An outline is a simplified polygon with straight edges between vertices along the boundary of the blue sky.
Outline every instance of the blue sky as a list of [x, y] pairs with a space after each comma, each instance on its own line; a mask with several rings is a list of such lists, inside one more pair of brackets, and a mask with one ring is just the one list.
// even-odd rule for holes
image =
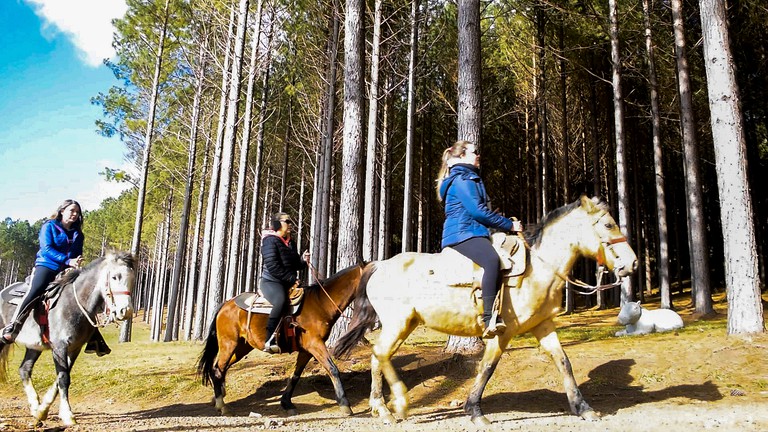
[[100, 108], [90, 104], [90, 98], [114, 85], [116, 81], [108, 68], [101, 64], [101, 59], [114, 56], [111, 47], [112, 32], [111, 18], [123, 15], [125, 8], [124, 0], [0, 0], [0, 92], [0, 217], [33, 221], [50, 215], [63, 199], [72, 198], [79, 201], [85, 210], [96, 210], [104, 198], [118, 195], [125, 186], [107, 182], [98, 174], [106, 166], [125, 169], [124, 148], [118, 138], [104, 138], [96, 133], [95, 121], [101, 117]]

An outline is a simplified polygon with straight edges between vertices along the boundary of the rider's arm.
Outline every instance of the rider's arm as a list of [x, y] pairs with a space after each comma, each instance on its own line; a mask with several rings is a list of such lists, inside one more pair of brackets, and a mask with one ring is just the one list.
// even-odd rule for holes
[[497, 213], [492, 212], [481, 200], [479, 184], [475, 180], [465, 179], [456, 179], [452, 186], [455, 190], [456, 195], [459, 199], [462, 205], [467, 211], [471, 217], [485, 226], [505, 231], [510, 231], [513, 225], [511, 220]]
[[58, 250], [55, 241], [56, 228], [53, 221], [45, 223], [41, 229], [39, 236], [40, 250], [39, 254], [47, 260], [57, 264], [61, 267], [65, 266], [69, 257], [67, 254]]

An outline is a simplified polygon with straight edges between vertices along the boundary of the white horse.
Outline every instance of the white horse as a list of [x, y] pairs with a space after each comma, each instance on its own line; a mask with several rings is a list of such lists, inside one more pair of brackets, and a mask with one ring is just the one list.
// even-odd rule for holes
[[[558, 339], [553, 318], [560, 312], [565, 278], [579, 257], [586, 256], [597, 260], [622, 277], [631, 273], [637, 268], [637, 257], [603, 203], [582, 196], [580, 200], [555, 210], [548, 214], [527, 239], [531, 249], [529, 266], [520, 277], [507, 280], [503, 288], [502, 317], [508, 328], [502, 335], [487, 341], [484, 355], [464, 409], [475, 424], [489, 424], [480, 407], [482, 394], [504, 350], [513, 336], [530, 332], [537, 338], [541, 346], [552, 358], [563, 379], [572, 413], [594, 421], [600, 417], [586, 402], [577, 386], [570, 363]], [[422, 324], [444, 333], [463, 336], [480, 336], [483, 330], [481, 302], [473, 302], [471, 284], [450, 283], [451, 269], [439, 264], [445, 254], [402, 253], [390, 259], [373, 263], [365, 272], [355, 301], [354, 316], [347, 333], [338, 340], [333, 354], [346, 354], [361, 340], [378, 315], [381, 323], [381, 331], [374, 346], [371, 361], [372, 385], [370, 399], [372, 414], [381, 416], [387, 423], [395, 421], [383, 397], [382, 374], [386, 379], [392, 392], [392, 403], [399, 417], [406, 418], [408, 408], [407, 389], [391, 363], [391, 357], [415, 328]], [[515, 377], [503, 377], [511, 381]]]
[[[128, 253], [115, 253], [95, 260], [82, 270], [73, 270], [51, 285], [59, 285], [61, 291], [48, 312], [48, 334], [44, 334], [34, 317], [34, 311], [27, 317], [15, 342], [27, 348], [19, 370], [20, 376], [29, 403], [31, 415], [41, 422], [47, 418], [49, 410], [56, 397], [60, 395], [59, 417], [66, 426], [76, 425], [76, 421], [70, 407], [68, 392], [71, 380], [70, 373], [83, 345], [89, 340], [99, 323], [97, 315], [104, 312], [107, 322], [121, 321], [133, 316], [131, 292], [134, 282], [134, 257]], [[41, 401], [31, 381], [32, 369], [44, 350], [51, 350], [57, 374], [55, 380]], [[13, 315], [15, 307], [12, 303], [3, 299], [0, 303], [0, 325], [4, 326]], [[5, 381], [10, 345], [1, 345], [0, 350], [0, 383]]]
[[649, 310], [642, 307], [639, 301], [637, 302], [626, 302], [622, 308], [618, 316], [618, 322], [622, 325], [626, 325], [625, 329], [617, 332], [615, 336], [639, 335], [657, 332], [663, 332], [678, 329], [684, 326], [683, 320], [676, 312], [669, 309], [663, 309]]

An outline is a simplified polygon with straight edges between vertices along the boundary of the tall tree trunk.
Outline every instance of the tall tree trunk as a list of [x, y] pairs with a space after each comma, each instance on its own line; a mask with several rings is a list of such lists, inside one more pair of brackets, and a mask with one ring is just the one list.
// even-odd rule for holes
[[661, 116], [659, 106], [658, 84], [655, 64], [654, 47], [651, 28], [649, 0], [643, 0], [646, 50], [650, 91], [652, 130], [652, 137], [654, 156], [654, 164], [658, 238], [658, 257], [656, 261], [659, 274], [659, 288], [662, 308], [672, 308], [670, 292], [669, 267], [669, 252], [667, 225], [664, 176], [663, 169], [663, 154], [661, 142]]
[[205, 149], [199, 188], [194, 232], [192, 238], [192, 250], [190, 254], [186, 280], [186, 289], [187, 297], [184, 328], [185, 330], [184, 340], [192, 340], [193, 320], [197, 310], [204, 302], [206, 291], [203, 287], [198, 287], [197, 283], [198, 271], [198, 261], [200, 238], [200, 231], [202, 223], [202, 214], [204, 203], [206, 179], [210, 141], [209, 137]]
[[183, 200], [178, 237], [169, 292], [168, 324], [164, 337], [165, 342], [173, 341], [173, 333], [178, 327], [177, 314], [175, 313], [181, 284], [181, 276], [185, 261], [185, 253], [187, 249], [187, 245], [190, 211], [192, 198], [197, 145], [198, 122], [200, 111], [200, 101], [202, 97], [205, 68], [205, 55], [204, 44], [200, 43], [199, 60], [199, 68], [197, 72], [197, 81], [193, 103], [190, 130], [186, 186]]
[[[133, 236], [131, 248], [131, 253], [138, 258], [140, 248], [144, 209], [147, 183], [151, 153], [151, 147], [153, 140], [155, 117], [160, 84], [160, 77], [161, 73], [169, 13], [169, 6], [170, 0], [166, 0], [163, 12], [163, 21], [161, 27], [156, 54], [152, 88], [149, 103], [149, 109], [145, 134], [144, 139], [144, 150], [141, 174], [137, 199], [137, 204]], [[131, 341], [132, 319], [130, 318], [123, 322], [119, 338], [119, 342], [127, 342]]]
[[363, 145], [362, 123], [364, 103], [363, 88], [364, 84], [363, 71], [365, 38], [363, 25], [365, 6], [363, 0], [347, 0], [346, 6], [345, 27], [344, 109], [344, 129], [342, 159], [340, 208], [336, 267], [340, 269], [357, 263], [361, 257], [360, 227], [361, 187], [361, 165]]
[[313, 198], [313, 208], [314, 212], [311, 222], [310, 248], [311, 252], [311, 267], [315, 270], [310, 272], [310, 279], [313, 283], [315, 278], [325, 278], [325, 271], [328, 261], [328, 243], [329, 211], [331, 191], [331, 169], [333, 158], [333, 144], [335, 124], [334, 115], [336, 108], [336, 99], [335, 101], [339, 29], [338, 5], [336, 0], [334, 0], [328, 44], [328, 73], [326, 77], [325, 102], [323, 113], [322, 135], [321, 144], [317, 154], [315, 170], [315, 182]]
[[[619, 44], [619, 36], [617, 0], [609, 0], [610, 39], [611, 43], [611, 59], [613, 70], [612, 77], [613, 91], [616, 156], [616, 178], [619, 214], [619, 224], [622, 232], [631, 244], [632, 240], [631, 231], [631, 223], [629, 215], [629, 202], [628, 179], [626, 157], [626, 148], [624, 126], [624, 103], [621, 85], [622, 71]], [[626, 276], [621, 286], [621, 304], [632, 300], [633, 296], [632, 279]]]
[[[230, 14], [227, 39], [225, 43], [225, 50], [224, 63], [222, 67], [222, 82], [217, 121], [216, 140], [211, 170], [211, 176], [208, 193], [202, 244], [203, 246], [198, 284], [198, 291], [204, 291], [207, 296], [210, 291], [209, 277], [211, 260], [211, 254], [213, 239], [214, 215], [216, 211], [217, 194], [221, 175], [221, 162], [223, 143], [223, 134], [227, 105], [227, 90], [229, 86], [230, 76], [231, 51], [230, 46], [233, 42], [236, 17], [234, 8], [230, 8]], [[195, 340], [202, 340], [205, 327], [209, 322], [208, 317], [209, 310], [212, 305], [205, 301], [197, 305], [193, 336]]]
[[[240, 150], [238, 172], [238, 177], [233, 218], [231, 238], [229, 244], [227, 274], [225, 286], [225, 298], [232, 298], [238, 290], [237, 277], [239, 273], [241, 233], [243, 224], [245, 189], [247, 177], [248, 157], [250, 146], [251, 125], [255, 80], [258, 74], [258, 68], [259, 46], [261, 34], [262, 10], [263, 0], [257, 0], [256, 25], [252, 35], [251, 46], [251, 54], [248, 72], [244, 114], [243, 119], [243, 131], [240, 143]], [[269, 67], [268, 60], [265, 67]]]
[[[458, 71], [458, 140], [465, 140], [473, 142], [479, 147], [480, 143], [482, 118], [481, 113], [481, 63], [480, 40], [480, 0], [459, 0], [458, 23], [458, 42], [459, 48]], [[450, 335], [448, 339], [445, 350], [450, 353], [466, 353], [479, 351], [483, 345], [478, 337], [462, 337]]]
[[727, 24], [727, 16], [723, 2], [714, 0], [699, 0], [703, 33], [705, 65], [713, 135], [719, 196], [721, 205], [721, 220], [724, 240], [726, 284], [728, 305], [727, 334], [763, 333], [765, 329], [759, 279], [752, 203], [747, 176], [747, 155], [739, 93]]
[[391, 90], [391, 78], [387, 74], [384, 85], [385, 91], [382, 125], [382, 139], [380, 169], [379, 209], [378, 220], [378, 225], [379, 229], [378, 236], [377, 259], [382, 260], [389, 257], [389, 219], [391, 172], [390, 165], [390, 154], [389, 123], [391, 104], [390, 105]]
[[[402, 252], [406, 252], [412, 250], [411, 246], [412, 236], [412, 212], [411, 207], [413, 191], [413, 151], [415, 135], [415, 112], [416, 58], [418, 51], [418, 36], [419, 0], [412, 0], [411, 7], [411, 30], [408, 78], [406, 143], [403, 210], [402, 241], [401, 247]], [[461, 84], [461, 72], [459, 72], [459, 81]], [[461, 108], [461, 96], [458, 101]]]
[[225, 271], [224, 263], [226, 254], [225, 253], [228, 242], [228, 216], [230, 200], [231, 178], [237, 125], [237, 121], [241, 82], [240, 77], [242, 71], [249, 0], [239, 0], [238, 20], [231, 72], [231, 77], [228, 93], [227, 114], [222, 148], [221, 169], [221, 175], [216, 204], [216, 215], [214, 220], [213, 241], [211, 256], [211, 266], [208, 321], [212, 322], [219, 305], [222, 300]]
[[377, 148], [376, 143], [377, 138], [378, 108], [379, 68], [380, 53], [381, 31], [382, 0], [375, 0], [375, 6], [372, 42], [371, 65], [371, 73], [369, 89], [369, 103], [367, 132], [366, 159], [364, 194], [363, 239], [363, 259], [368, 262], [373, 258], [374, 242], [374, 221], [375, 169]]
[[683, 137], [683, 155], [687, 210], [688, 214], [688, 234], [691, 270], [691, 283], [695, 301], [695, 312], [700, 315], [709, 315], [714, 313], [711, 297], [709, 262], [709, 252], [706, 236], [706, 231], [703, 208], [695, 122], [688, 66], [685, 48], [685, 38], [682, 9], [682, 0], [672, 0], [671, 5], [673, 21], [680, 101], [681, 125]]

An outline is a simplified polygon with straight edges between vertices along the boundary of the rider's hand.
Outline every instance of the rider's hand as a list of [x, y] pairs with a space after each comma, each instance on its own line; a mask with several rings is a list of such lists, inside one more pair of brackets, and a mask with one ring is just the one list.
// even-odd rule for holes
[[309, 263], [310, 261], [310, 255], [309, 250], [307, 250], [302, 254], [302, 258], [305, 262]]
[[511, 231], [515, 233], [524, 231], [523, 230], [523, 225], [521, 221], [520, 221], [516, 218], [512, 218], [512, 227]]
[[82, 256], [77, 256], [79, 257], [72, 258], [67, 261], [67, 265], [76, 269], [78, 269], [81, 267], [83, 259]]

